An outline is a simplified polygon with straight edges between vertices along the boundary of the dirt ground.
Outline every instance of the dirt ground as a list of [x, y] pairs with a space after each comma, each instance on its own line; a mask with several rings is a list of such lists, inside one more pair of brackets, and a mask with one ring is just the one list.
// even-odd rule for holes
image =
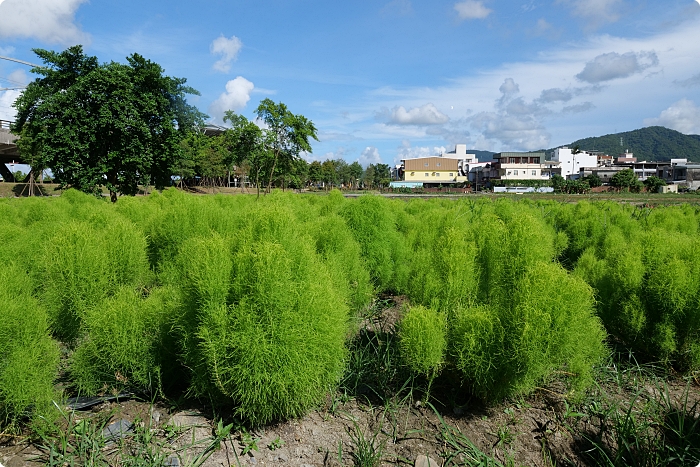
[[[416, 401], [397, 407], [379, 407], [363, 404], [355, 400], [332, 404], [313, 412], [301, 419], [288, 421], [248, 432], [235, 431], [216, 445], [210, 455], [201, 465], [206, 467], [255, 465], [322, 466], [339, 466], [352, 465], [363, 442], [372, 444], [376, 450], [381, 450], [381, 465], [414, 465], [419, 456], [424, 455], [443, 465], [447, 458], [463, 449], [463, 456], [457, 455], [454, 461], [464, 460], [471, 453], [479, 451], [498, 460], [504, 464], [517, 466], [592, 465], [583, 453], [587, 448], [585, 440], [567, 426], [565, 403], [553, 393], [544, 390], [524, 400], [487, 407], [480, 406], [454, 407], [439, 417], [433, 408]], [[125, 420], [142, 427], [148, 424], [152, 433], [159, 438], [168, 463], [162, 465], [181, 466], [192, 465], [215, 438], [217, 423], [207, 415], [196, 410], [171, 410], [166, 407], [133, 400], [102, 404], [90, 411], [76, 414], [77, 419], [108, 415], [109, 424]], [[47, 461], [46, 453], [26, 439], [5, 437], [0, 446], [0, 463], [5, 467], [41, 465]], [[596, 431], [594, 420], [586, 420], [591, 433]], [[133, 433], [128, 432], [122, 441], [127, 445]], [[103, 450], [118, 450], [112, 445], [108, 444]], [[449, 432], [456, 433], [457, 437], [445, 435]], [[467, 440], [479, 450], [474, 451]], [[114, 466], [120, 463], [113, 457]]]

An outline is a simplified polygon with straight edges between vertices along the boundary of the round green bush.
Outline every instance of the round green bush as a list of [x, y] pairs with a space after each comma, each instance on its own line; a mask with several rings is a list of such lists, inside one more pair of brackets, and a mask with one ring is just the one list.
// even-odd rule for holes
[[52, 420], [56, 414], [52, 403], [61, 396], [54, 390], [54, 381], [57, 375], [59, 359], [59, 351], [57, 343], [49, 336], [47, 313], [31, 295], [31, 282], [23, 269], [11, 263], [0, 268], [0, 357], [0, 428], [10, 424], [14, 424], [27, 417], [35, 424]]
[[436, 375], [444, 362], [446, 346], [446, 336], [447, 322], [444, 314], [422, 306], [410, 307], [401, 320], [398, 333], [400, 354], [404, 363], [412, 372], [432, 378]]
[[231, 305], [208, 306], [201, 309], [198, 336], [201, 341], [201, 350], [211, 381], [221, 394], [232, 400], [237, 406], [237, 414], [255, 424], [304, 415], [309, 408], [321, 402], [326, 393], [332, 390], [343, 373], [346, 353], [345, 338], [348, 328], [348, 310], [342, 295], [335, 290], [333, 281], [315, 254], [310, 242], [299, 241], [293, 250], [271, 242], [257, 242], [244, 246], [235, 255]]

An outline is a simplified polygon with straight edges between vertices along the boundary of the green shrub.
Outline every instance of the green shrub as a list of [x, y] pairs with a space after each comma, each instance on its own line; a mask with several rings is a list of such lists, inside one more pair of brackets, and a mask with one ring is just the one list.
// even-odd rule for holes
[[167, 271], [168, 281], [179, 293], [181, 304], [181, 309], [174, 319], [174, 330], [185, 366], [191, 370], [190, 392], [198, 396], [211, 396], [212, 384], [206, 362], [206, 357], [202, 355], [198, 330], [209, 311], [227, 307], [232, 277], [232, 261], [231, 248], [225, 239], [215, 234], [206, 238], [194, 237], [189, 239], [182, 244], [179, 254], [172, 269]]
[[509, 395], [530, 393], [539, 385], [551, 378], [555, 372], [565, 367], [572, 375], [573, 390], [580, 390], [592, 383], [592, 368], [606, 353], [603, 342], [605, 334], [594, 312], [592, 290], [585, 282], [572, 276], [555, 264], [540, 262], [521, 272], [521, 278], [512, 294], [511, 304], [484, 304], [456, 310], [449, 321], [451, 354], [456, 366], [481, 397], [496, 400]]
[[10, 263], [0, 268], [0, 337], [0, 427], [17, 423], [27, 415], [33, 424], [51, 421], [55, 415], [52, 401], [61, 397], [54, 389], [54, 380], [57, 374], [59, 355], [58, 345], [49, 337], [47, 316], [45, 311], [31, 295], [31, 283], [26, 273], [22, 268]]
[[438, 312], [422, 306], [416, 306], [409, 309], [401, 319], [398, 333], [400, 354], [405, 365], [414, 373], [426, 376], [432, 379], [438, 372], [445, 360], [447, 322], [444, 314]]
[[117, 392], [128, 390], [140, 393], [156, 394], [161, 391], [161, 368], [164, 358], [165, 337], [172, 311], [172, 290], [164, 289], [154, 289], [147, 298], [143, 298], [140, 293], [124, 286], [111, 297], [87, 311], [83, 320], [83, 336], [71, 357], [70, 372], [72, 383], [80, 394], [92, 395]]
[[265, 423], [272, 420], [299, 416], [322, 399], [337, 383], [343, 372], [345, 357], [345, 338], [348, 328], [347, 308], [322, 263], [316, 258], [310, 243], [299, 242], [292, 251], [277, 243], [255, 242], [235, 252], [231, 305], [202, 308], [198, 335], [202, 343], [202, 351], [212, 381], [220, 392], [234, 401], [240, 415], [254, 423]]
[[354, 240], [343, 219], [336, 215], [330, 214], [315, 221], [311, 226], [311, 232], [316, 244], [316, 249], [323, 260], [332, 276], [336, 279], [337, 284], [336, 289], [340, 292], [345, 290], [348, 294], [348, 305], [352, 311], [359, 311], [369, 305], [374, 293], [369, 273], [361, 256], [359, 244]]
[[48, 309], [53, 331], [61, 339], [72, 342], [80, 335], [82, 320], [87, 311], [114, 293], [122, 286], [139, 289], [145, 286], [150, 280], [146, 241], [142, 233], [128, 221], [117, 218], [96, 229], [90, 223], [74, 221], [57, 227], [45, 246], [41, 275], [42, 301]]
[[[254, 423], [299, 416], [322, 399], [337, 383], [343, 372], [346, 352], [345, 339], [348, 332], [348, 276], [331, 276], [322, 256], [316, 253], [317, 242], [304, 233], [304, 228], [286, 206], [285, 197], [271, 197], [241, 212], [239, 229], [233, 237], [210, 236], [205, 238], [194, 237], [182, 244], [172, 276], [181, 289], [183, 310], [176, 322], [186, 366], [192, 370], [191, 392], [199, 396], [233, 403], [242, 417]], [[352, 245], [334, 245], [332, 237], [323, 241], [320, 248], [333, 265], [338, 266], [345, 252], [333, 250], [336, 246], [352, 250]]]
[[340, 210], [340, 214], [345, 220], [348, 227], [359, 244], [371, 276], [376, 288], [381, 291], [395, 290], [395, 281], [397, 277], [396, 267], [404, 262], [405, 256], [401, 236], [397, 230], [396, 221], [389, 202], [380, 196], [364, 195], [352, 202], [345, 204]]
[[94, 229], [88, 223], [74, 222], [64, 225], [58, 226], [54, 234], [45, 247], [44, 255], [45, 261], [43, 266], [42, 301], [47, 308], [54, 333], [62, 340], [71, 341], [79, 336], [83, 316], [87, 309], [103, 301], [109, 292], [109, 279], [106, 269], [109, 259], [107, 252]]
[[463, 306], [467, 306], [475, 300], [479, 281], [478, 271], [476, 266], [477, 250], [470, 224], [462, 218], [458, 221], [452, 216], [436, 212], [431, 215], [423, 213], [425, 223], [434, 227], [430, 229], [421, 228], [417, 226], [410, 242], [412, 245], [411, 268], [406, 291], [414, 303], [425, 305], [439, 311], [445, 312]]

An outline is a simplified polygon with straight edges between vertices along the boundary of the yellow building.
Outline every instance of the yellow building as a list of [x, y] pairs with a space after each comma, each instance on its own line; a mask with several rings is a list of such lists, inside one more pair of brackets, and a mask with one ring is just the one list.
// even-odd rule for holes
[[403, 180], [406, 182], [420, 182], [426, 184], [446, 184], [463, 182], [467, 181], [467, 177], [459, 175], [459, 160], [455, 159], [439, 157], [424, 157], [426, 158], [407, 159], [403, 161]]

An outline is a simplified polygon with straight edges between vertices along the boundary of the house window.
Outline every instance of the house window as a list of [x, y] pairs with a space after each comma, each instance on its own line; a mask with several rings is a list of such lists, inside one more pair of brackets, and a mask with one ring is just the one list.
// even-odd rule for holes
[[425, 173], [425, 177], [429, 177], [429, 173]]
[[440, 161], [439, 163], [438, 161], [436, 164], [437, 167], [440, 167], [441, 165]]
[[532, 170], [532, 176], [536, 176], [537, 175], [536, 170]]
[[426, 161], [424, 164], [425, 167], [428, 167], [429, 165], [428, 161], [427, 163]]
[[512, 175], [512, 172], [511, 171], [507, 171], [507, 175], [510, 175], [508, 176]]
[[452, 177], [454, 176], [454, 173], [449, 173], [449, 176]]
[[515, 159], [516, 158], [513, 157], [509, 158], [509, 163], [515, 163]]
[[539, 164], [540, 163], [540, 159], [539, 157], [535, 157], [534, 159], [533, 157], [533, 163]]
[[517, 176], [518, 176], [518, 170], [514, 170], [514, 175]]

